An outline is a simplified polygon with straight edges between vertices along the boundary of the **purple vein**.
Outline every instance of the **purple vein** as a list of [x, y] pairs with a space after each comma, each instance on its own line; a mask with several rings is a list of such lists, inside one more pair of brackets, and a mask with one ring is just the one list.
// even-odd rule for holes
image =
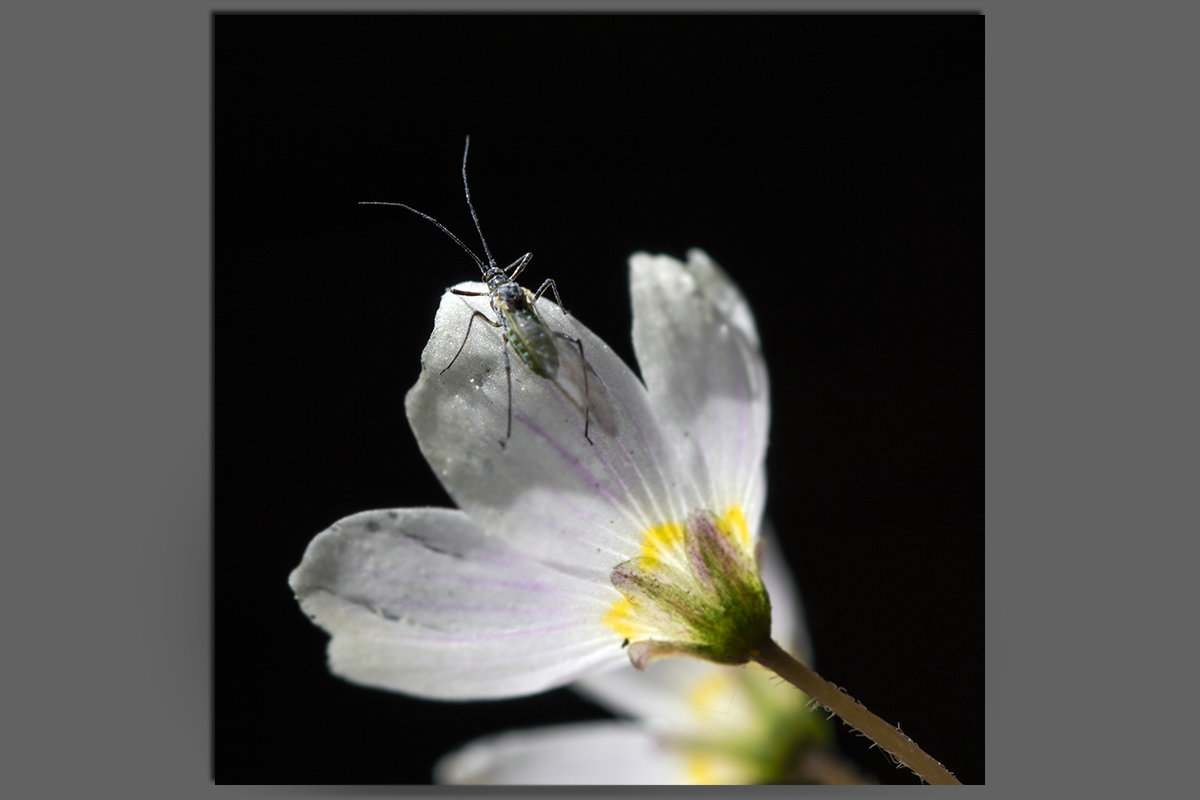
[[455, 635], [445, 634], [428, 636], [405, 636], [406, 641], [417, 642], [433, 642], [437, 643], [454, 642], [473, 642], [499, 640], [559, 633], [567, 631], [578, 631], [581, 626], [577, 621], [573, 623], [541, 628], [530, 628], [512, 631], [497, 632], [481, 635]]
[[[660, 440], [656, 445], [652, 444], [640, 413], [631, 413], [629, 400], [641, 397], [642, 410], [648, 411], [653, 419], [653, 412], [649, 410], [648, 394], [645, 387], [628, 366], [585, 326], [580, 326], [579, 334], [593, 355], [589, 360], [607, 397], [613, 401], [614, 413], [629, 420], [637, 430], [642, 452], [647, 455], [647, 461], [657, 474], [658, 484], [671, 497], [670, 483], [657, 455], [667, 451], [668, 443]], [[640, 500], [634, 496], [620, 471], [616, 470], [604, 450], [599, 457], [608, 471], [634, 501], [642, 517], [640, 530], [662, 520], [674, 518], [685, 509], [662, 508], [660, 493], [652, 491], [641, 462], [634, 458], [631, 449], [618, 437], [612, 438], [622, 458], [636, 476], [643, 496]], [[626, 377], [630, 391], [615, 393], [605, 375], [611, 372], [614, 377], [621, 376]]]
[[516, 415], [519, 420], [554, 450], [561, 460], [570, 465], [586, 484], [594, 488], [601, 494], [613, 505], [619, 507], [621, 506], [617, 498], [586, 466], [551, 435], [526, 415], [521, 413]]
[[[573, 501], [573, 493], [564, 491], [557, 494], [558, 502], [562, 504], [570, 514], [604, 536], [611, 536], [610, 523], [604, 519], [605, 515], [598, 515], [592, 510]], [[597, 542], [579, 535], [559, 521], [559, 515], [535, 514], [526, 511], [523, 518], [541, 520], [544, 527], [559, 532], [565, 537], [586, 547], [593, 548], [597, 546]], [[638, 523], [624, 506], [614, 504], [609, 516], [614, 515], [629, 522], [630, 527], [636, 527]], [[515, 463], [507, 468], [523, 477], [532, 478], [532, 474], [527, 468]], [[544, 563], [544, 559], [540, 559], [523, 552], [523, 557], [531, 557]], [[528, 420], [518, 414], [518, 419], [524, 424], [528, 424]], [[614, 555], [620, 555], [617, 551], [604, 547]]]

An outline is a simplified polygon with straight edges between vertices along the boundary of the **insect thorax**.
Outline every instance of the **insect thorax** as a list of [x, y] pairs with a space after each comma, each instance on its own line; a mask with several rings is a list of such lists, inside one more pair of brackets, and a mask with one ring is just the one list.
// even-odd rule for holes
[[532, 307], [527, 291], [515, 282], [505, 279], [507, 282], [491, 287], [498, 302], [514, 312], [526, 311]]
[[496, 293], [503, 291], [506, 286], [512, 285], [516, 285], [503, 270], [497, 267], [492, 267], [487, 270], [482, 277], [482, 281], [487, 285], [489, 292]]

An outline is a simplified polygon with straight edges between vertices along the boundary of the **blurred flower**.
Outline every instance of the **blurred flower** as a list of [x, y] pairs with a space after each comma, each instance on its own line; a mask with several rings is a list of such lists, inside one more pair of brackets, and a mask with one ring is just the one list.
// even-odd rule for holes
[[[736, 286], [702, 251], [692, 250], [687, 263], [636, 253], [630, 260], [634, 346], [644, 383], [595, 335], [544, 297], [535, 308], [549, 331], [580, 339], [581, 347], [559, 337], [558, 369], [552, 380], [532, 372], [513, 351], [511, 377], [504, 367], [503, 338], [485, 324], [469, 327], [475, 311], [496, 319], [487, 297], [443, 294], [417, 382], [404, 401], [419, 447], [459, 509], [424, 508], [368, 511], [342, 519], [313, 540], [289, 581], [305, 613], [330, 634], [330, 670], [350, 681], [428, 698], [453, 699], [499, 698], [540, 692], [631, 663], [642, 669], [661, 655], [689, 655], [725, 664], [744, 663], [769, 634], [771, 611], [754, 559], [765, 496], [764, 460], [769, 415], [767, 377], [751, 312]], [[731, 676], [750, 699], [757, 666]], [[483, 284], [465, 283], [459, 289], [483, 293]], [[359, 388], [371, 403], [369, 378]]]

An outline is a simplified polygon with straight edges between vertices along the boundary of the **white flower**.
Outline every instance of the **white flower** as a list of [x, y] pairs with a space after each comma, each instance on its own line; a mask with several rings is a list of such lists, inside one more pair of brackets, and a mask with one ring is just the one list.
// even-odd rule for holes
[[[692, 250], [686, 265], [667, 257], [636, 254], [630, 259], [634, 346], [645, 384], [600, 339], [543, 297], [535, 306], [549, 329], [581, 340], [587, 372], [575, 346], [562, 339], [555, 381], [537, 376], [511, 354], [511, 436], [505, 436], [510, 408], [501, 332], [481, 323], [468, 330], [475, 310], [496, 318], [487, 298], [444, 294], [422, 360], [421, 377], [405, 399], [406, 411], [420, 448], [460, 510], [425, 508], [370, 511], [344, 518], [314, 539], [289, 581], [306, 614], [330, 634], [330, 670], [353, 682], [429, 698], [476, 699], [525, 695], [556, 687], [633, 661], [640, 668], [662, 655], [691, 655], [723, 663], [744, 663], [769, 633], [770, 611], [754, 559], [765, 495], [764, 459], [768, 422], [767, 377], [751, 312], [735, 285], [703, 252]], [[458, 289], [483, 292], [481, 283], [465, 283]]]
[[[630, 666], [587, 678], [572, 687], [635, 723], [614, 721], [581, 723], [509, 732], [482, 738], [443, 758], [434, 770], [437, 782], [455, 784], [746, 784], [817, 781], [829, 775], [814, 772], [829, 761], [831, 730], [824, 715], [806, 712], [808, 696], [775, 678], [757, 663], [733, 668], [693, 659], [665, 659], [639, 673]], [[763, 562], [763, 578], [773, 600], [772, 637], [802, 653], [808, 650], [798, 603], [777, 549], [769, 547]]]

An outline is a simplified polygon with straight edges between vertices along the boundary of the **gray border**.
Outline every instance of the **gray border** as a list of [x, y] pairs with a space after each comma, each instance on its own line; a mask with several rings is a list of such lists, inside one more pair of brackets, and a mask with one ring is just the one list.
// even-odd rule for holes
[[[209, 747], [209, 529], [210, 525], [209, 92], [210, 7], [114, 2], [33, 4], [5, 13], [6, 118], [8, 208], [5, 309], [7, 508], [17, 511], [9, 526], [5, 784], [21, 797], [119, 792], [128, 797], [434, 795], [434, 790], [210, 787]], [[1192, 163], [1188, 121], [1160, 116], [1152, 101], [1169, 97], [1186, 109], [1194, 92], [1185, 63], [1194, 22], [1141, 3], [1124, 15], [1097, 3], [1056, 3], [1017, 13], [1011, 4], [981, 4], [988, 17], [988, 665], [988, 790], [1003, 795], [1126, 786], [1134, 768], [1190, 745], [1168, 714], [1149, 714], [1119, 675], [1161, 676], [1157, 630], [1192, 631], [1135, 602], [1164, 598], [1191, 560], [1159, 558], [1149, 534], [1157, 518], [1111, 500], [1133, 498], [1158, 511], [1172, 482], [1141, 477], [1173, 441], [1162, 411], [1188, 408], [1186, 387], [1149, 390], [1150, 363], [1186, 375], [1195, 360], [1189, 338], [1169, 324], [1191, 310], [1188, 292], [1146, 294], [1158, 274], [1121, 282], [1112, 267], [1134, 264], [1142, 272], [1170, 252], [1165, 221], [1184, 206], [1176, 169]], [[318, 8], [310, 3], [226, 3], [221, 10]], [[701, 8], [694, 3], [606, 3], [603, 8]], [[899, 3], [838, 3], [838, 9], [902, 9]], [[360, 10], [415, 8], [417, 4], [359, 2]], [[815, 3], [763, 3], [760, 9], [819, 9]], [[876, 796], [906, 796], [922, 788], [865, 789]], [[1119, 425], [1144, 397], [1136, 426]], [[583, 7], [561, 3], [523, 3], [526, 9]], [[480, 8], [482, 4], [445, 2], [439, 10]], [[961, 4], [924, 2], [922, 9], [963, 8]], [[1134, 332], [1159, 333], [1141, 349]]]

